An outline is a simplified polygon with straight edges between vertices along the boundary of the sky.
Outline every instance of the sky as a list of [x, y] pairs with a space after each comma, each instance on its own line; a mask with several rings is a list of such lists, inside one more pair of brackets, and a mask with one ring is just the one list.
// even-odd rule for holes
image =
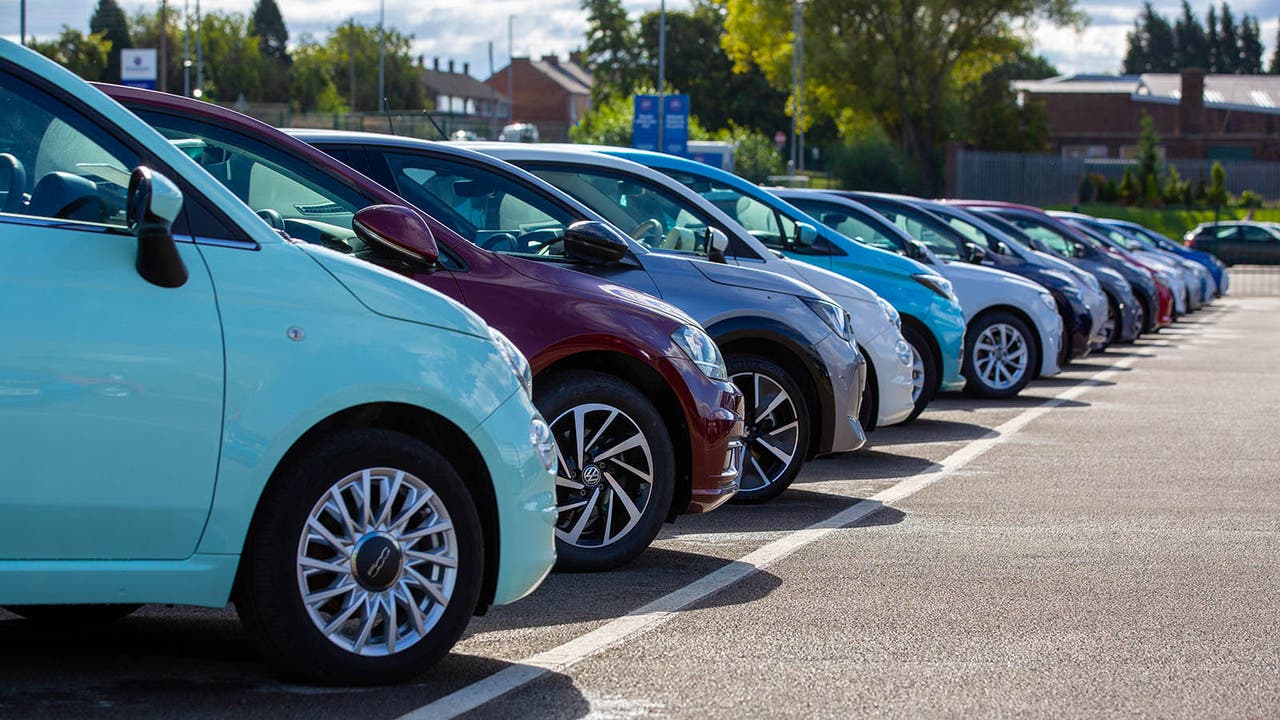
[[[508, 22], [512, 26], [515, 56], [564, 55], [584, 45], [586, 18], [578, 0], [385, 0], [386, 25], [415, 37], [414, 53], [425, 56], [428, 66], [438, 56], [443, 67], [452, 58], [460, 71], [466, 61], [472, 74], [483, 79], [489, 75], [489, 48], [492, 43], [494, 69], [505, 67], [508, 55]], [[1043, 25], [1031, 30], [1034, 46], [1064, 73], [1090, 72], [1111, 73], [1119, 71], [1127, 37], [1142, 3], [1131, 2], [1079, 2], [1078, 7], [1091, 18], [1084, 33]], [[380, 0], [277, 0], [294, 44], [306, 33], [322, 39], [333, 26], [349, 17], [366, 24], [377, 25]], [[45, 40], [58, 34], [63, 23], [85, 31], [97, 0], [27, 0], [27, 32]], [[1275, 0], [1239, 0], [1229, 3], [1237, 20], [1246, 12], [1260, 18], [1265, 51], [1264, 62], [1269, 62], [1276, 40], [1278, 10]], [[0, 0], [0, 35], [14, 41], [18, 40], [18, 0]], [[202, 0], [201, 11], [251, 12], [255, 0]], [[623, 0], [623, 5], [635, 17], [658, 6], [659, 0]], [[1180, 14], [1180, 2], [1156, 1], [1155, 8], [1172, 21]], [[158, 7], [159, 1], [144, 3], [133, 0], [118, 0], [127, 12]], [[1202, 0], [1190, 3], [1202, 22], [1210, 3]], [[687, 9], [689, 0], [669, 0], [668, 10]], [[170, 0], [172, 7], [180, 10], [183, 0]]]

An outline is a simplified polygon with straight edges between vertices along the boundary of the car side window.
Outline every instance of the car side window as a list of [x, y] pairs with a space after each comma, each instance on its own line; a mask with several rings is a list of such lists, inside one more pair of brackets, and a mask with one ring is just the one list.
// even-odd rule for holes
[[1243, 240], [1247, 242], [1254, 242], [1259, 243], [1276, 242], [1276, 238], [1262, 228], [1251, 226], [1241, 226], [1241, 231], [1243, 236]]
[[110, 135], [102, 127], [48, 94], [7, 72], [0, 71], [0, 106], [5, 110], [0, 116], [0, 183], [4, 183], [0, 212], [58, 220], [83, 222], [114, 228], [126, 228], [125, 203], [131, 170], [140, 163], [138, 156]]
[[905, 254], [905, 248], [901, 239], [884, 232], [873, 225], [871, 221], [860, 213], [839, 205], [800, 198], [788, 200], [796, 207], [821, 221], [825, 225], [839, 233], [861, 244], [898, 254]]
[[1039, 240], [1055, 252], [1066, 257], [1074, 256], [1075, 246], [1073, 242], [1054, 231], [1026, 218], [1015, 217], [1010, 219], [1013, 224], [1031, 237]]
[[564, 230], [579, 218], [531, 188], [486, 168], [444, 158], [387, 150], [383, 154], [398, 193], [425, 211], [442, 218], [450, 218], [446, 223], [470, 241], [488, 250], [511, 254], [547, 257], [564, 257]]
[[937, 256], [945, 260], [955, 260], [961, 258], [960, 243], [958, 239], [948, 235], [943, 226], [936, 227], [920, 218], [893, 207], [878, 208], [892, 223], [912, 237], [926, 245]]

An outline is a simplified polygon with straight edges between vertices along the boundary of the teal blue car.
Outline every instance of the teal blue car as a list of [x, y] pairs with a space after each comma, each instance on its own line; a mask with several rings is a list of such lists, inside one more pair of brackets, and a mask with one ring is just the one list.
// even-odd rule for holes
[[[967, 382], [961, 373], [965, 319], [950, 282], [935, 270], [912, 259], [871, 247], [851, 244], [821, 222], [764, 189], [724, 170], [672, 155], [619, 148], [602, 148], [598, 151], [637, 162], [664, 173], [691, 188], [733, 218], [764, 245], [791, 258], [830, 270], [866, 285], [896, 308], [901, 316], [903, 337], [913, 349], [914, 419], [939, 391], [961, 390]], [[747, 265], [760, 262], [751, 256], [736, 257], [732, 243], [726, 254], [729, 261]]]
[[[0, 432], [5, 473], [0, 478], [0, 605], [32, 621], [54, 624], [111, 621], [148, 602], [223, 607], [230, 599], [263, 652], [294, 676], [327, 683], [366, 684], [395, 681], [420, 673], [450, 650], [475, 612], [517, 600], [537, 587], [554, 563], [554, 445], [550, 430], [532, 404], [529, 365], [512, 344], [460, 304], [397, 275], [320, 246], [290, 243], [160, 134], [69, 72], [15, 43], [0, 41], [0, 307]], [[359, 232], [397, 235], [421, 255], [433, 252], [435, 239], [417, 211], [383, 205], [356, 215]]]

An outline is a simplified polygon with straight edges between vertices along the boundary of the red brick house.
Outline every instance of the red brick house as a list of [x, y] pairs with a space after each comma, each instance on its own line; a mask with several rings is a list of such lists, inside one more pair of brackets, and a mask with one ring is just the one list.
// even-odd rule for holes
[[580, 65], [581, 58], [575, 53], [567, 60], [560, 60], [557, 56], [547, 55], [538, 60], [530, 58], [515, 57], [509, 66], [498, 71], [485, 81], [486, 85], [503, 94], [508, 93], [508, 74], [511, 74], [510, 96], [513, 122], [532, 123], [538, 127], [541, 140], [554, 142], [567, 140], [568, 129], [577, 124], [590, 109], [591, 74]]
[[1151, 115], [1166, 155], [1173, 158], [1248, 159], [1280, 160], [1280, 75], [1207, 75], [1200, 69], [1188, 69], [1179, 74], [1146, 74], [1134, 76], [1063, 76], [1043, 80], [1014, 82], [1014, 88], [1023, 96], [1043, 101], [1048, 111], [1051, 143], [1054, 151], [1068, 158], [1135, 157], [1142, 113]]

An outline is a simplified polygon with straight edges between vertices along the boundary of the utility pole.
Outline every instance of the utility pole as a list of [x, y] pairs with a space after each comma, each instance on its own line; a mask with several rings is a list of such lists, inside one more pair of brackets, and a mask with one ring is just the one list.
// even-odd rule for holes
[[514, 71], [513, 31], [515, 15], [509, 15], [508, 22], [508, 41], [509, 59], [507, 84], [509, 107], [509, 112], [508, 123], [515, 123], [514, 106], [514, 83], [513, 85]]
[[789, 174], [794, 175], [803, 168], [803, 155], [799, 146], [802, 135], [800, 120], [802, 110], [803, 40], [803, 0], [795, 0], [793, 11], [793, 47], [792, 70], [792, 105], [791, 132], [791, 148], [789, 164]]
[[385, 14], [385, 0], [380, 0], [380, 11], [378, 31], [379, 37], [379, 55], [378, 78], [378, 104], [381, 109], [385, 101], [385, 32], [384, 28]]
[[184, 30], [183, 51], [183, 94], [185, 98], [191, 96], [190, 77], [191, 62], [190, 57], [190, 29], [189, 0], [183, 0], [184, 4], [183, 17]]
[[193, 91], [193, 95], [198, 98], [203, 97], [202, 80], [202, 68], [203, 52], [202, 29], [202, 17], [200, 9], [200, 0], [196, 0], [196, 61], [195, 88]]
[[665, 28], [666, 24], [665, 5], [665, 0], [661, 0], [660, 5], [659, 28], [658, 89], [659, 105], [658, 109], [657, 152], [665, 152], [664, 138], [665, 128]]
[[25, 45], [26, 10], [26, 0], [20, 0], [20, 45]]
[[168, 64], [167, 31], [167, 0], [161, 0], [160, 21], [160, 57], [158, 70], [159, 78], [159, 90], [162, 92], [168, 92], [167, 75]]
[[353, 113], [357, 111], [356, 102], [356, 94], [355, 53], [355, 27], [354, 18], [350, 18], [348, 22], [349, 68], [350, 110]]

